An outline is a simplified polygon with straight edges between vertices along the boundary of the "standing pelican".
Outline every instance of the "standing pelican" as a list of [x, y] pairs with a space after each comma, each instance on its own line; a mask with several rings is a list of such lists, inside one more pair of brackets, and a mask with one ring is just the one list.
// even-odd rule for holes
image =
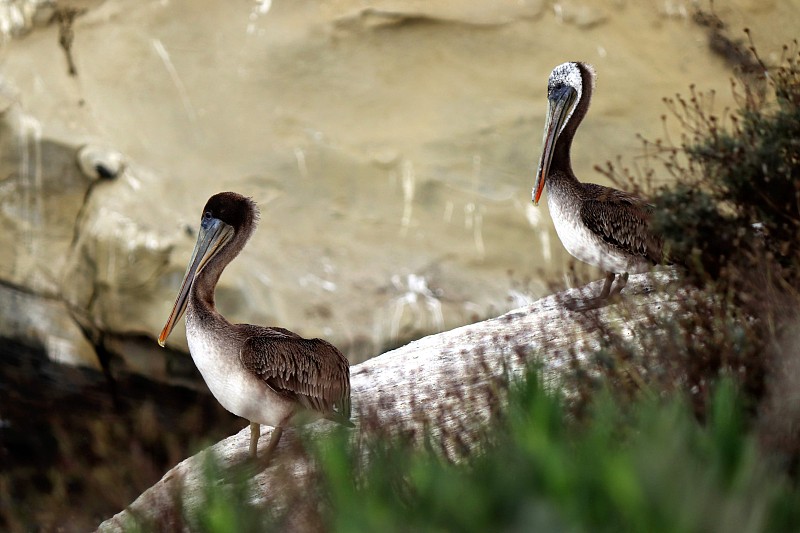
[[224, 192], [211, 197], [203, 210], [198, 238], [172, 311], [158, 339], [162, 346], [185, 310], [188, 347], [195, 363], [215, 398], [229, 411], [250, 421], [250, 456], [256, 457], [261, 424], [272, 426], [274, 430], [264, 456], [267, 463], [279, 441], [284, 427], [322, 417], [350, 426], [350, 389], [348, 361], [334, 346], [321, 339], [305, 339], [286, 329], [245, 324], [232, 324], [216, 310], [214, 300], [215, 287], [224, 269], [241, 251], [255, 229], [259, 213], [254, 201], [236, 193]]
[[[555, 67], [548, 80], [548, 111], [545, 124], [542, 153], [533, 190], [533, 204], [537, 205], [547, 180], [548, 186], [548, 205], [558, 236], [569, 253], [580, 260], [599, 267], [607, 272], [603, 289], [598, 297], [584, 302], [583, 308], [596, 307], [609, 297], [620, 292], [627, 282], [628, 274], [642, 272], [662, 260], [662, 240], [650, 231], [649, 222], [652, 207], [637, 196], [605, 186], [578, 181], [571, 167], [570, 150], [574, 136], [589, 107], [595, 79], [594, 69], [585, 63], [569, 62]], [[617, 273], [619, 278], [612, 292], [612, 287]]]

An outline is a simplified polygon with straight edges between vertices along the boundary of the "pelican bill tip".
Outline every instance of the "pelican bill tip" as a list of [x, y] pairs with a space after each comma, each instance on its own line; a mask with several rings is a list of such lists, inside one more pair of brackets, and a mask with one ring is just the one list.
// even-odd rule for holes
[[163, 348], [165, 345], [166, 339], [161, 339], [163, 338], [159, 337], [157, 343], [158, 341], [159, 346]]

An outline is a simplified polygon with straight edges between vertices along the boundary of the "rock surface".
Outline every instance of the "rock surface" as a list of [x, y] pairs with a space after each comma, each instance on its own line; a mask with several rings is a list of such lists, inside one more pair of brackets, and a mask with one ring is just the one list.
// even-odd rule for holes
[[[718, 110], [731, 103], [728, 87], [731, 67], [708, 48], [706, 29], [692, 23], [689, 5], [679, 2], [663, 6], [607, 0], [603, 2], [356, 0], [229, 3], [176, 1], [84, 0], [68, 4], [46, 1], [5, 2], [0, 10], [0, 32], [3, 42], [0, 87], [0, 241], [0, 282], [49, 302], [62, 301], [68, 309], [56, 322], [71, 321], [93, 343], [131, 367], [150, 367], [125, 352], [126, 338], [155, 338], [168, 313], [192, 247], [200, 209], [210, 194], [230, 189], [252, 196], [262, 207], [262, 225], [245, 252], [223, 276], [218, 294], [219, 308], [234, 321], [276, 325], [331, 340], [357, 362], [423, 334], [451, 328], [525, 304], [548, 291], [544, 280], [563, 269], [569, 259], [552, 230], [546, 208], [533, 209], [528, 198], [543, 123], [546, 77], [554, 65], [571, 58], [595, 63], [600, 81], [593, 107], [576, 141], [574, 161], [579, 177], [599, 181], [591, 165], [636, 152], [636, 132], [652, 138], [661, 135], [662, 97], [688, 88], [716, 89]], [[742, 0], [715, 7], [734, 38], [747, 22], [766, 58], [794, 35], [799, 6], [788, 2], [763, 4]], [[69, 349], [93, 366], [97, 362], [77, 337]], [[173, 349], [187, 350], [181, 325], [169, 339]], [[0, 330], [21, 332], [0, 309]], [[150, 355], [135, 349], [147, 362], [158, 357], [155, 342]], [[46, 319], [34, 309], [14, 311]]]
[[12, 287], [0, 285], [0, 307], [3, 311], [4, 318], [0, 322], [0, 339], [24, 339], [28, 345], [45, 352], [50, 360], [64, 364], [86, 366], [100, 370], [99, 361], [94, 347], [76, 321], [72, 318], [69, 307], [61, 300], [51, 299], [21, 291]]

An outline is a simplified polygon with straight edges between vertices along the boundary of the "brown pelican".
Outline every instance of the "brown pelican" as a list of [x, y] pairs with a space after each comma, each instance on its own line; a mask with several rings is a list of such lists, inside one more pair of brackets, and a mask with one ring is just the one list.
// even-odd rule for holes
[[350, 389], [348, 361], [334, 346], [321, 339], [305, 339], [292, 332], [282, 328], [229, 323], [215, 308], [214, 297], [215, 287], [225, 267], [240, 253], [256, 227], [259, 213], [253, 200], [232, 192], [223, 192], [210, 197], [203, 211], [198, 238], [172, 311], [158, 339], [162, 346], [185, 310], [187, 337], [191, 356], [215, 398], [229, 411], [250, 421], [250, 455], [255, 458], [261, 423], [275, 428], [263, 458], [266, 463], [277, 445], [284, 427], [322, 417], [350, 426]]
[[[637, 196], [622, 191], [592, 183], [580, 183], [571, 168], [570, 151], [573, 138], [589, 107], [595, 80], [594, 68], [584, 63], [568, 62], [554, 68], [548, 82], [548, 111], [545, 124], [542, 153], [533, 190], [533, 204], [537, 205], [547, 180], [548, 186], [548, 205], [558, 236], [569, 253], [580, 260], [599, 267], [607, 272], [603, 289], [598, 297], [583, 303], [582, 308], [595, 307], [607, 298], [620, 292], [627, 282], [628, 274], [642, 272], [662, 260], [662, 240], [650, 231], [649, 220], [652, 207]], [[616, 286], [612, 289], [616, 274], [620, 274]]]

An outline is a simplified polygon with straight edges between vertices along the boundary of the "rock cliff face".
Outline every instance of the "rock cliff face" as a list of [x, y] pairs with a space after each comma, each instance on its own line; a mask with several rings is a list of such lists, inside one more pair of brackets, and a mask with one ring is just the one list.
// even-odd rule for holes
[[[261, 206], [263, 223], [245, 252], [227, 271], [218, 290], [218, 305], [232, 320], [289, 327], [304, 335], [327, 337], [357, 362], [421, 334], [448, 329], [522, 305], [547, 291], [544, 278], [563, 269], [568, 259], [553, 232], [545, 209], [530, 206], [529, 192], [543, 120], [546, 78], [553, 65], [572, 58], [594, 62], [600, 76], [595, 104], [576, 142], [574, 162], [583, 179], [595, 179], [590, 166], [633, 149], [637, 131], [651, 138], [660, 134], [661, 97], [696, 86], [717, 89], [721, 106], [726, 101], [730, 66], [707, 47], [705, 28], [691, 23], [690, 12], [615, 1], [597, 3], [440, 0], [227, 3], [109, 1], [6, 1], [0, 10], [3, 46], [0, 85], [0, 285], [0, 334], [45, 349], [55, 359], [96, 367], [98, 349], [126, 366], [168, 379], [155, 345], [143, 349], [141, 338], [154, 338], [164, 322], [194, 241], [200, 207], [211, 194], [230, 189], [252, 196]], [[741, 0], [719, 13], [735, 36], [744, 19], [765, 48], [774, 49], [796, 30], [773, 21], [797, 19], [797, 7], [785, 2], [768, 6]], [[169, 340], [175, 350], [187, 350], [181, 326]]]
[[52, 359], [75, 364], [98, 365], [94, 348], [71, 315], [69, 307], [62, 297], [62, 278], [76, 232], [76, 223], [92, 180], [81, 172], [75, 161], [76, 147], [42, 138], [41, 126], [36, 119], [26, 114], [16, 105], [8, 104], [0, 116], [0, 226], [0, 246], [4, 251], [0, 256], [0, 335], [6, 338], [18, 339], [45, 350]]

